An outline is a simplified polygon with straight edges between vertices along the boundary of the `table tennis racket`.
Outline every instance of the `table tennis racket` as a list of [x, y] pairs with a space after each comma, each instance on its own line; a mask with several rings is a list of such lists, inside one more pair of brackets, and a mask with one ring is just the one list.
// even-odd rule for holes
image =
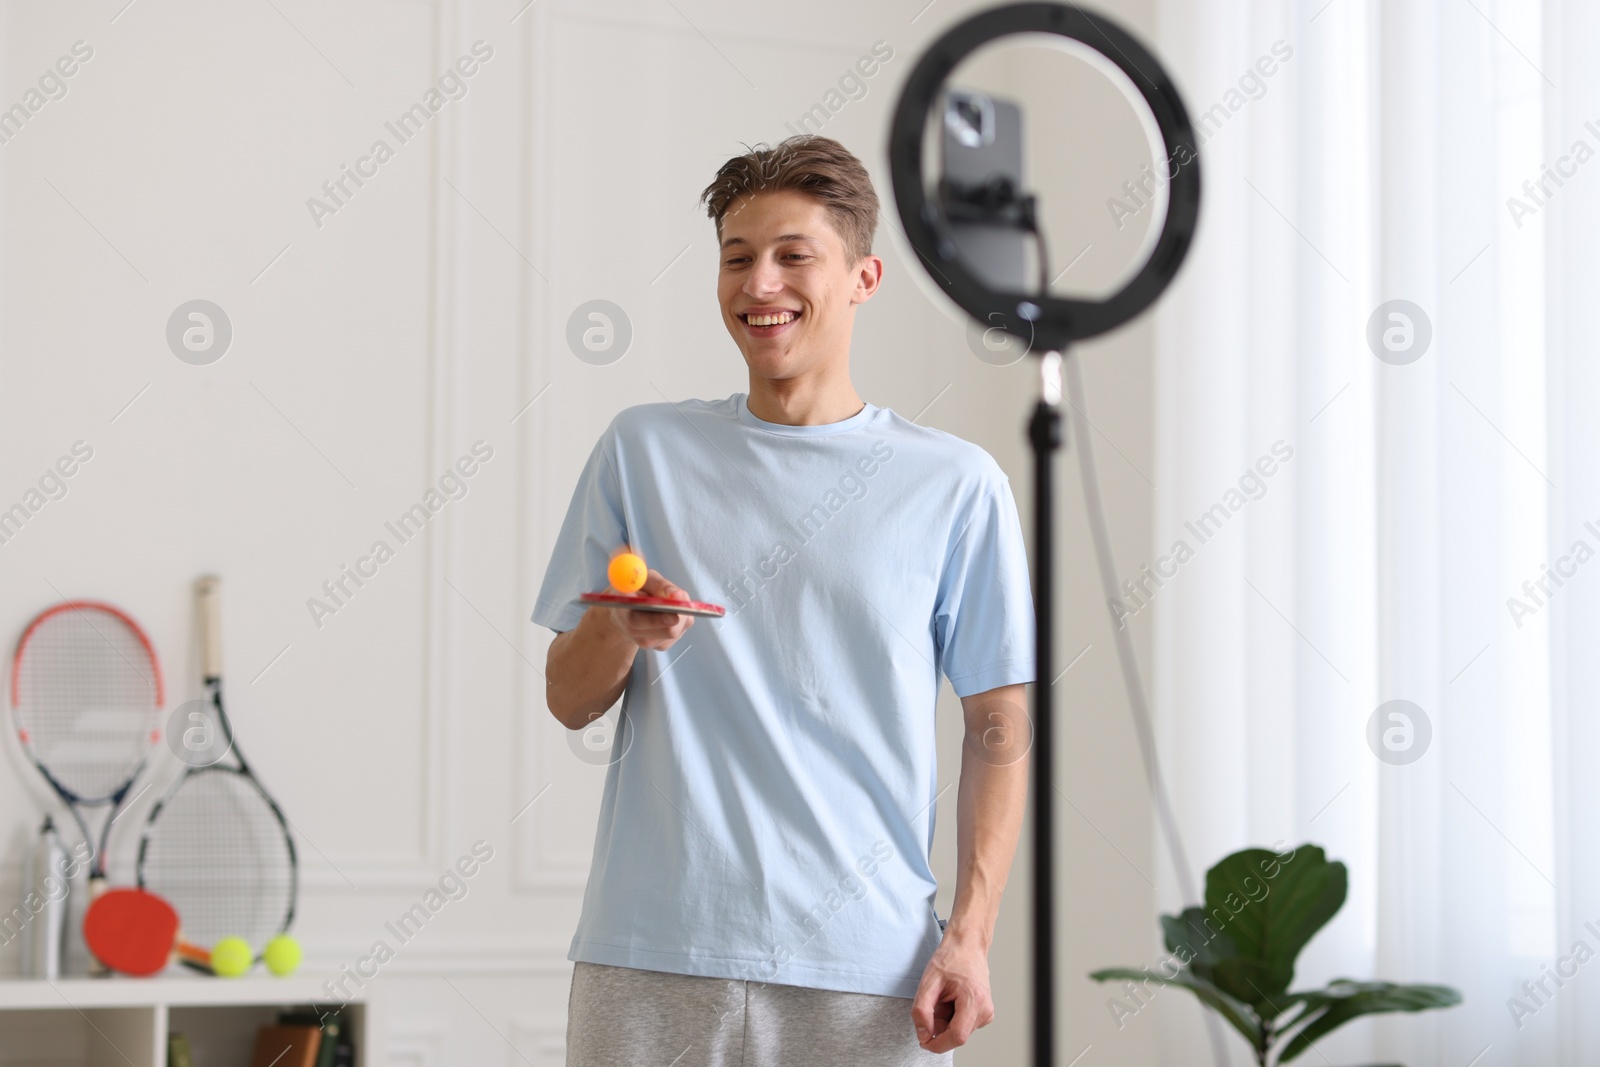
[[161, 972], [175, 955], [186, 962], [210, 969], [210, 952], [182, 940], [179, 931], [179, 917], [170, 904], [158, 895], [137, 888], [116, 888], [105, 891], [92, 902], [85, 915], [83, 926], [85, 942], [95, 957], [109, 969], [124, 974], [143, 977]]
[[724, 606], [691, 600], [687, 601], [641, 594], [599, 593], [582, 593], [577, 601], [587, 605], [662, 613], [684, 614], [696, 616], [721, 618], [727, 613]]

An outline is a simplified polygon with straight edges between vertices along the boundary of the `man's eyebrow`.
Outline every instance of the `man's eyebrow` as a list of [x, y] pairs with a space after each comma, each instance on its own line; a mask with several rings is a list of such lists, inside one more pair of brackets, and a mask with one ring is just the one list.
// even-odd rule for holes
[[[798, 233], [780, 235], [776, 240], [779, 242], [812, 240], [816, 239], [810, 235]], [[721, 249], [726, 249], [736, 244], [748, 245], [750, 243], [745, 238], [735, 236], [722, 241]]]

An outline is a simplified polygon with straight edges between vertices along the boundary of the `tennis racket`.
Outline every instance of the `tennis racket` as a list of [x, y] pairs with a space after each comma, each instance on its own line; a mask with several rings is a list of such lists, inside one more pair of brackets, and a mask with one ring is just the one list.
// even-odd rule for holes
[[225, 937], [244, 938], [258, 960], [271, 938], [288, 930], [293, 919], [297, 893], [297, 856], [286, 818], [248, 765], [237, 745], [224, 704], [221, 664], [219, 578], [208, 576], [198, 580], [196, 588], [201, 631], [204, 685], [218, 734], [217, 758], [199, 766], [192, 762], [153, 809], [142, 832], [137, 861], [137, 886], [167, 900], [181, 917], [186, 940], [208, 951]]
[[[108, 835], [160, 734], [160, 716], [164, 697], [162, 676], [153, 645], [140, 626], [119, 608], [93, 601], [70, 601], [48, 608], [30, 623], [17, 642], [9, 692], [15, 727], [24, 752], [67, 807], [91, 851], [90, 899], [96, 899], [105, 885]], [[109, 809], [97, 839], [90, 832], [83, 809], [103, 806]]]

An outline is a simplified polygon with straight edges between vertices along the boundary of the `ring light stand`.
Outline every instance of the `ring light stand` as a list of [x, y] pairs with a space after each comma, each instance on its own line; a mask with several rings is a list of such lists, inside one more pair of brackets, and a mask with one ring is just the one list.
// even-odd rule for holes
[[[1173, 280], [1191, 245], [1198, 216], [1201, 176], [1191, 123], [1174, 84], [1148, 49], [1114, 22], [1075, 7], [1049, 2], [1025, 2], [984, 11], [952, 27], [925, 51], [905, 84], [891, 123], [889, 150], [893, 191], [906, 236], [928, 264], [937, 264], [944, 290], [971, 317], [1021, 338], [1040, 353], [1040, 394], [1027, 430], [1034, 454], [1034, 576], [1036, 626], [1032, 803], [1034, 952], [1033, 1063], [1041, 1067], [1054, 1064], [1054, 868], [1052, 668], [1054, 589], [1053, 457], [1061, 442], [1062, 363], [1065, 353], [1070, 386], [1079, 394], [1081, 381], [1071, 343], [1113, 330], [1146, 310]], [[1037, 226], [1036, 199], [1004, 183], [930, 201], [922, 175], [923, 137], [929, 111], [950, 73], [969, 53], [998, 38], [1023, 33], [1049, 33], [1083, 45], [1113, 65], [1138, 89], [1155, 120], [1166, 160], [1180, 162], [1174, 174], [1170, 166], [1167, 211], [1162, 231], [1141, 268], [1121, 290], [1101, 301], [1054, 297], [1048, 292], [1044, 243]], [[1041, 281], [1037, 294], [991, 290], [962, 263], [945, 204], [954, 203], [961, 219], [980, 218], [1033, 230], [1038, 241]], [[1198, 899], [1161, 780], [1151, 728], [1128, 633], [1120, 628], [1117, 643], [1155, 803], [1185, 898]], [[1079, 448], [1097, 555], [1109, 599], [1116, 595], [1110, 551], [1079, 395]]]

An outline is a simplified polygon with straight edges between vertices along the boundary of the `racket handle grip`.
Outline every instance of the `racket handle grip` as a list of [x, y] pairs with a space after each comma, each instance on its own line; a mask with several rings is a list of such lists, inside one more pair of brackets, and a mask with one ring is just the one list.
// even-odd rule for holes
[[174, 947], [174, 951], [180, 962], [212, 974], [211, 952], [205, 948], [180, 939]]
[[208, 679], [221, 677], [220, 608], [220, 577], [206, 574], [196, 581], [196, 590], [201, 624], [202, 662], [203, 676]]
[[[107, 890], [108, 886], [105, 876], [91, 873], [87, 883], [88, 899], [84, 909], [87, 917], [87, 909]], [[87, 972], [90, 977], [108, 978], [111, 973], [110, 968], [102, 962], [91, 947], [88, 953], [88, 968]], [[79, 936], [84, 936], [80, 929]]]

